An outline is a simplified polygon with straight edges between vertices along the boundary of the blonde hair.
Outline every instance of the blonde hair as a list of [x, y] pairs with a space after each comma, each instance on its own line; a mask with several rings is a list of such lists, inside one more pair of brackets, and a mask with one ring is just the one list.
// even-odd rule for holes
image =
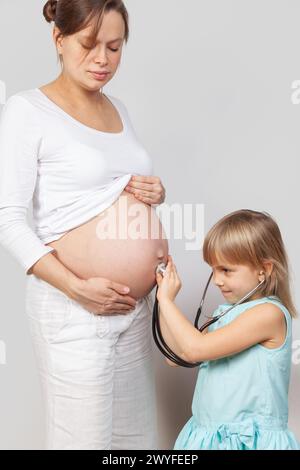
[[297, 317], [297, 312], [292, 297], [290, 287], [290, 278], [288, 260], [286, 252], [279, 227], [273, 218], [268, 214], [264, 212], [258, 212], [250, 210], [239, 210], [224, 217], [214, 225], [208, 233], [204, 241], [203, 248], [203, 255], [204, 261], [211, 265], [217, 263], [221, 259], [233, 264], [245, 264], [260, 270], [264, 262], [268, 261], [273, 263], [273, 268], [271, 274], [267, 278], [261, 289], [262, 296], [277, 296], [289, 311], [292, 317]]

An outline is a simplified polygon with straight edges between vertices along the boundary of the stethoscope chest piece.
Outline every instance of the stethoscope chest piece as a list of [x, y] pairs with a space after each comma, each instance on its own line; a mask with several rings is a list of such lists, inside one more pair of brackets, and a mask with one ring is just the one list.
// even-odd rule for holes
[[166, 272], [166, 267], [165, 263], [161, 263], [157, 266], [156, 270], [156, 274], [162, 274], [160, 275], [164, 276]]

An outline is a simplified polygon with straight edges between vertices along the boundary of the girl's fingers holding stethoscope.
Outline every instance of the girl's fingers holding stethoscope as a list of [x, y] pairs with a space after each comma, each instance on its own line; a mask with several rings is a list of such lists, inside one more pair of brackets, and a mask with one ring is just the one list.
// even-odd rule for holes
[[166, 267], [166, 274], [168, 273], [170, 275], [172, 271], [172, 263], [169, 259], [167, 266]]
[[174, 273], [178, 272], [176, 270], [176, 267], [171, 256], [169, 254], [168, 259], [168, 264], [170, 267], [172, 272]]
[[181, 281], [179, 276], [177, 272], [176, 265], [175, 265], [171, 256], [168, 256], [169, 264], [171, 268], [172, 278], [177, 284], [181, 285]]
[[167, 267], [168, 278], [173, 282], [177, 281], [176, 280], [176, 272], [174, 270], [174, 265], [170, 262]]
[[156, 273], [156, 281], [159, 287], [161, 285], [163, 278], [163, 277], [160, 273]]

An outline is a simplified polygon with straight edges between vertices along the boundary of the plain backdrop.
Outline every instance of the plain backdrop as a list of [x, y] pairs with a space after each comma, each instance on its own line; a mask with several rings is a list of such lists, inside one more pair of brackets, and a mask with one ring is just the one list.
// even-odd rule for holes
[[[155, 172], [162, 180], [167, 190], [167, 204], [205, 204], [205, 232], [222, 216], [237, 209], [246, 208], [270, 212], [279, 223], [291, 261], [296, 305], [300, 307], [299, 209], [299, 137], [300, 105], [291, 104], [292, 83], [300, 77], [300, 4], [298, 0], [162, 0], [126, 0], [131, 22], [131, 38], [126, 47], [119, 73], [104, 91], [122, 99], [127, 107], [139, 137], [154, 160]], [[6, 349], [6, 365], [0, 365], [0, 448], [5, 449], [39, 449], [43, 447], [44, 423], [41, 394], [24, 308], [25, 274], [9, 254], [0, 249], [1, 303], [0, 338]], [[52, 26], [47, 24], [42, 15], [43, 0], [0, 0], [0, 80], [6, 84], [7, 98], [18, 91], [40, 86], [53, 80], [60, 72], [51, 35]], [[191, 414], [191, 402], [197, 371], [169, 368], [155, 349], [160, 447], [170, 450], [179, 431]], [[175, 240], [171, 237], [170, 248], [183, 283], [177, 303], [190, 318], [194, 317], [210, 269], [202, 262], [201, 250], [187, 251], [186, 240]], [[294, 324], [294, 350], [290, 394], [290, 427], [300, 440], [300, 409], [299, 405], [300, 383], [300, 327], [298, 319]], [[207, 310], [210, 314], [221, 300], [213, 286], [208, 293]]]

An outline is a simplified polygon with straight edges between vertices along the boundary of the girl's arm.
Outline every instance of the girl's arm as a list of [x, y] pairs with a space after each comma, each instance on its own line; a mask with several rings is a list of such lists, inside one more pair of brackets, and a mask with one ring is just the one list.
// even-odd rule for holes
[[213, 360], [236, 354], [256, 344], [269, 341], [275, 345], [282, 333], [286, 328], [284, 315], [280, 308], [270, 303], [257, 305], [243, 313], [237, 318], [229, 324], [216, 330], [206, 334], [200, 333], [182, 313], [173, 302], [181, 286], [180, 280], [177, 274], [176, 268], [170, 259], [164, 279], [159, 274], [157, 278], [159, 286], [158, 294], [157, 294], [160, 305], [160, 311], [164, 324], [165, 332], [168, 330], [170, 336], [173, 337], [177, 345], [177, 354], [183, 359], [189, 362], [197, 362], [209, 360]]
[[[180, 346], [176, 340], [175, 336], [172, 333], [168, 327], [165, 319], [163, 315], [159, 315], [160, 328], [165, 342], [176, 355], [182, 358], [182, 352], [180, 348]], [[180, 282], [179, 282], [175, 290], [173, 290], [172, 294], [172, 298], [176, 298], [175, 297], [181, 286]], [[165, 358], [167, 364], [173, 367], [180, 367], [172, 361], [167, 358]], [[159, 275], [157, 275], [157, 281], [160, 286], [161, 283], [161, 279], [163, 278]], [[202, 334], [206, 334], [208, 330], [206, 329]], [[160, 291], [162, 290], [160, 287]]]
[[[180, 356], [180, 349], [175, 339], [171, 334], [167, 326], [163, 315], [160, 315], [160, 325], [163, 337], [168, 346], [170, 347], [173, 352]], [[171, 366], [172, 367], [181, 367], [176, 364], [167, 358], [165, 358], [167, 364]], [[208, 330], [209, 329], [207, 329], [203, 331], [203, 335], [207, 334]]]
[[249, 309], [229, 324], [214, 331], [203, 334], [198, 331], [184, 316], [172, 301], [166, 299], [160, 302], [161, 314], [164, 318], [166, 327], [174, 337], [180, 349], [180, 357], [190, 362], [196, 362], [210, 360], [214, 360], [236, 354], [254, 345], [267, 341], [273, 341], [278, 336], [278, 332], [285, 328], [285, 317], [281, 310], [273, 304], [269, 303], [261, 304]]

